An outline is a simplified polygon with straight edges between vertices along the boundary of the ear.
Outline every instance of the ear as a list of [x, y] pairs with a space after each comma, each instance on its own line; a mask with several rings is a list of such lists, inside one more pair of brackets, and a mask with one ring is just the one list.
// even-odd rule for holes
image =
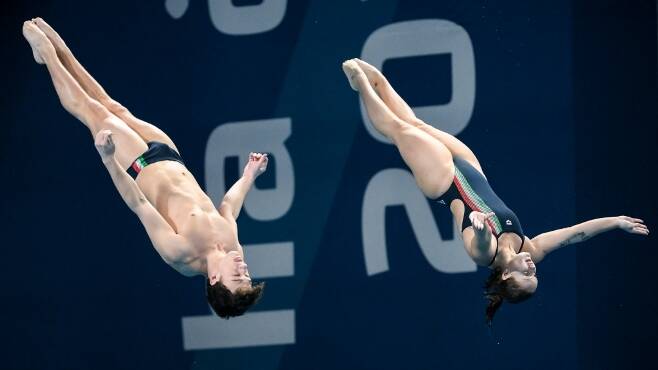
[[209, 282], [211, 286], [218, 282], [219, 282], [220, 278], [219, 279], [219, 274], [215, 274], [210, 276], [209, 277]]
[[502, 280], [506, 280], [510, 278], [511, 276], [511, 271], [510, 273], [509, 269], [505, 269], [507, 270], [504, 270], [501, 276]]

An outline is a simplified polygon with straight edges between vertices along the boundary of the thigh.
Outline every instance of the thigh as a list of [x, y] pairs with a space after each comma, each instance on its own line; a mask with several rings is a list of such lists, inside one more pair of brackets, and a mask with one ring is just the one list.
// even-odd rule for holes
[[430, 135], [445, 145], [452, 154], [453, 156], [458, 157], [466, 161], [477, 169], [481, 173], [484, 175], [483, 171], [479, 162], [472, 150], [466, 145], [454, 136], [438, 129], [430, 125], [419, 119], [415, 119], [412, 123], [417, 127]]
[[175, 145], [169, 136], [156, 126], [150, 123], [135, 117], [127, 108], [115, 101], [113, 101], [108, 103], [110, 111], [122, 120], [142, 138], [145, 142], [158, 141], [166, 144], [180, 153]]
[[87, 108], [83, 117], [92, 134], [93, 138], [101, 130], [108, 130], [112, 131], [116, 148], [115, 153], [115, 157], [121, 166], [126, 169], [131, 165], [134, 160], [144, 153], [147, 149], [146, 143], [123, 121], [111, 113], [103, 106], [99, 102], [91, 101]]
[[441, 143], [425, 132], [410, 124], [404, 123], [399, 126], [394, 132], [393, 141], [396, 145], [404, 161], [410, 168], [420, 189], [428, 198], [435, 199], [444, 194], [448, 189], [454, 178], [454, 166], [451, 152]]

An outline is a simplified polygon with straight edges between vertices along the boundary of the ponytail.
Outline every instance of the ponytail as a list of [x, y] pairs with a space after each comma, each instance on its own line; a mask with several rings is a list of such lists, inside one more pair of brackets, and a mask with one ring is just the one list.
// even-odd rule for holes
[[491, 327], [493, 318], [497, 310], [499, 309], [503, 302], [503, 296], [499, 294], [486, 294], [486, 298], [488, 302], [486, 309], [486, 321], [487, 325]]
[[504, 301], [511, 303], [519, 303], [524, 301], [531, 297], [533, 293], [530, 293], [518, 290], [516, 285], [510, 280], [504, 280], [502, 277], [503, 269], [497, 266], [491, 273], [484, 285], [485, 290], [484, 294], [487, 301], [487, 306], [485, 312], [486, 324], [491, 327], [492, 323], [493, 317]]

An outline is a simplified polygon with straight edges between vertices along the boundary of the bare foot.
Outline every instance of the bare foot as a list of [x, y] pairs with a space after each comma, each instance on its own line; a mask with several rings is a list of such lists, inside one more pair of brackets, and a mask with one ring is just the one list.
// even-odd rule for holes
[[353, 90], [359, 91], [359, 84], [358, 79], [361, 78], [368, 80], [366, 76], [359, 66], [355, 60], [351, 59], [346, 61], [342, 64], [342, 68], [344, 72], [348, 79], [350, 85]]
[[380, 81], [383, 77], [383, 74], [376, 68], [370, 64], [364, 61], [357, 58], [351, 60], [354, 60], [365, 74], [372, 87], [376, 90], [377, 86], [378, 86]]
[[23, 25], [23, 34], [26, 39], [29, 43], [32, 49], [34, 58], [37, 63], [41, 64], [45, 64], [44, 58], [42, 56], [43, 54], [48, 52], [50, 48], [54, 53], [55, 51], [53, 46], [50, 42], [47, 37], [36, 25], [33, 21], [25, 21]]
[[54, 29], [41, 18], [39, 17], [32, 19], [36, 25], [48, 38], [55, 48], [58, 53], [62, 53], [67, 51], [68, 49], [64, 41]]

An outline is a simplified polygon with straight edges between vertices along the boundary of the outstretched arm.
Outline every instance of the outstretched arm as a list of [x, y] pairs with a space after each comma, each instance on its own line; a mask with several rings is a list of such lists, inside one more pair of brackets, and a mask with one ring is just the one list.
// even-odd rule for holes
[[650, 232], [642, 220], [625, 216], [619, 216], [594, 219], [573, 226], [552, 231], [541, 234], [532, 239], [536, 254], [533, 254], [533, 259], [537, 262], [542, 259], [549, 253], [562, 247], [572, 244], [584, 241], [598, 234], [618, 228], [633, 234], [648, 235]]
[[237, 218], [241, 210], [245, 198], [252, 186], [256, 178], [266, 170], [268, 162], [267, 154], [255, 153], [249, 153], [249, 160], [243, 171], [243, 175], [228, 191], [225, 195], [219, 208], [220, 213], [226, 216], [229, 215], [234, 218]]
[[114, 156], [115, 147], [112, 138], [112, 133], [108, 130], [103, 130], [98, 132], [95, 139], [95, 145], [98, 151], [101, 156], [102, 160], [123, 200], [128, 206], [139, 218], [145, 228], [150, 239], [156, 250], [168, 264], [180, 258], [179, 252], [184, 246], [186, 242], [184, 238], [176, 233], [157, 210], [152, 206], [136, 183], [120, 165]]

